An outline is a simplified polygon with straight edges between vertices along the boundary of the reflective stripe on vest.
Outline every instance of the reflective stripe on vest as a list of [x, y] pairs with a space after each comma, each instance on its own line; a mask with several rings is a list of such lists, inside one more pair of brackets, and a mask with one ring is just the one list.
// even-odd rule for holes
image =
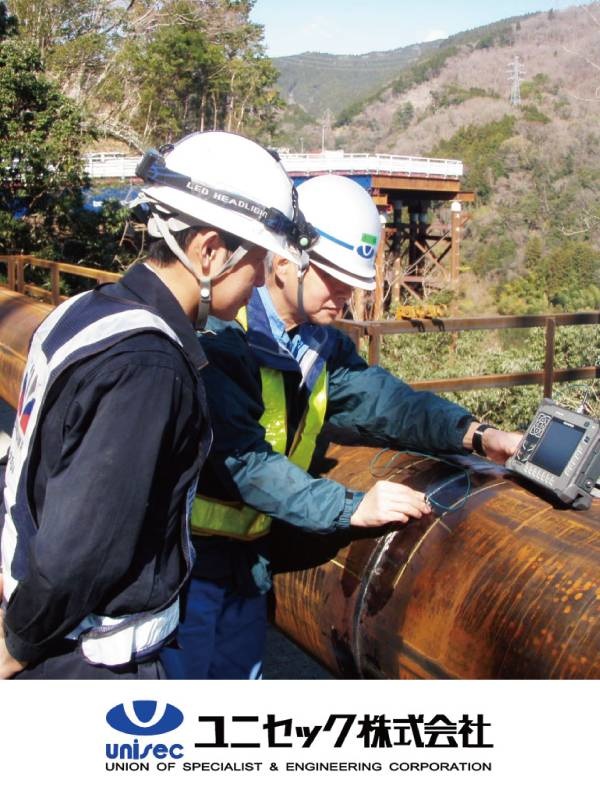
[[[199, 495], [194, 502], [191, 518], [191, 534], [200, 536], [219, 535], [246, 540], [256, 539], [269, 533], [272, 518], [240, 502], [218, 500]], [[324, 425], [327, 405], [327, 370], [323, 368], [309, 396], [307, 408], [300, 422], [288, 455], [290, 461], [304, 470], [308, 469], [316, 448], [316, 439]], [[265, 428], [265, 439], [276, 452], [285, 454], [287, 442], [287, 415], [284, 378], [281, 372], [272, 368], [260, 367], [264, 410], [259, 423]], [[245, 329], [245, 308], [237, 317]]]
[[166, 608], [159, 612], [150, 612], [129, 617], [114, 618], [92, 614], [85, 618], [79, 626], [65, 638], [77, 640], [85, 659], [90, 663], [107, 666], [119, 666], [131, 663], [132, 657], [141, 658], [156, 651], [164, 643], [177, 627], [179, 622], [179, 597]]

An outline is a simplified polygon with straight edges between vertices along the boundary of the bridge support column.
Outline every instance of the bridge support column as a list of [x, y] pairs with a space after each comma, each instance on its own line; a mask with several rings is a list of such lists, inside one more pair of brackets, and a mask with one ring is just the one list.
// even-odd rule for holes
[[460, 201], [456, 200], [451, 203], [451, 286], [454, 291], [457, 288], [459, 280], [460, 258], [460, 243], [462, 227], [462, 207]]

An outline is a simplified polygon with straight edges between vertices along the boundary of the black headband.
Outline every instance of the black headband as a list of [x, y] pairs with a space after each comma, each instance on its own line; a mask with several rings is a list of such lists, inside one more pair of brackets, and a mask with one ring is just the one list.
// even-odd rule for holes
[[155, 149], [150, 149], [144, 155], [136, 169], [136, 175], [148, 182], [168, 186], [193, 195], [220, 207], [230, 209], [260, 222], [271, 232], [284, 235], [290, 244], [301, 250], [307, 250], [315, 244], [319, 237], [318, 232], [306, 220], [298, 207], [296, 187], [292, 185], [292, 201], [294, 216], [292, 221], [281, 211], [272, 207], [268, 208], [253, 200], [231, 192], [225, 192], [192, 179], [188, 176], [171, 170], [167, 167], [163, 155]]

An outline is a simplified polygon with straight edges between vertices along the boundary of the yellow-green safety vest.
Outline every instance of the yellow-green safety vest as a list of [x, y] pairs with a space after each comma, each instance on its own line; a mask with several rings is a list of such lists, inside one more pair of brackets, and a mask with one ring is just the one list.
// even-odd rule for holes
[[[193, 535], [203, 536], [218, 535], [244, 540], [251, 540], [265, 535], [270, 531], [271, 517], [238, 501], [223, 501], [198, 494], [194, 502], [191, 515], [191, 530]], [[327, 403], [327, 371], [324, 365], [309, 396], [307, 408], [298, 427], [288, 455], [290, 461], [306, 471], [309, 466], [315, 450], [317, 437], [324, 425]], [[282, 373], [274, 368], [261, 367], [262, 396], [264, 408], [260, 421], [265, 430], [265, 439], [277, 453], [285, 453], [287, 441], [287, 415], [284, 380]], [[247, 331], [247, 315], [245, 307], [239, 312], [237, 320]]]

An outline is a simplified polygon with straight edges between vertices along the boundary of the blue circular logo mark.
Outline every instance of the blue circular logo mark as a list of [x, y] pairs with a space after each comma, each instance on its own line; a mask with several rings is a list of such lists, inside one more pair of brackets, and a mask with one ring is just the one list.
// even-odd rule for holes
[[107, 723], [114, 729], [123, 733], [146, 736], [163, 734], [171, 731], [180, 726], [184, 718], [183, 714], [179, 709], [172, 705], [149, 700], [137, 700], [120, 704], [110, 709], [106, 716]]
[[357, 254], [366, 259], [372, 258], [375, 249], [372, 245], [362, 244], [356, 248]]

